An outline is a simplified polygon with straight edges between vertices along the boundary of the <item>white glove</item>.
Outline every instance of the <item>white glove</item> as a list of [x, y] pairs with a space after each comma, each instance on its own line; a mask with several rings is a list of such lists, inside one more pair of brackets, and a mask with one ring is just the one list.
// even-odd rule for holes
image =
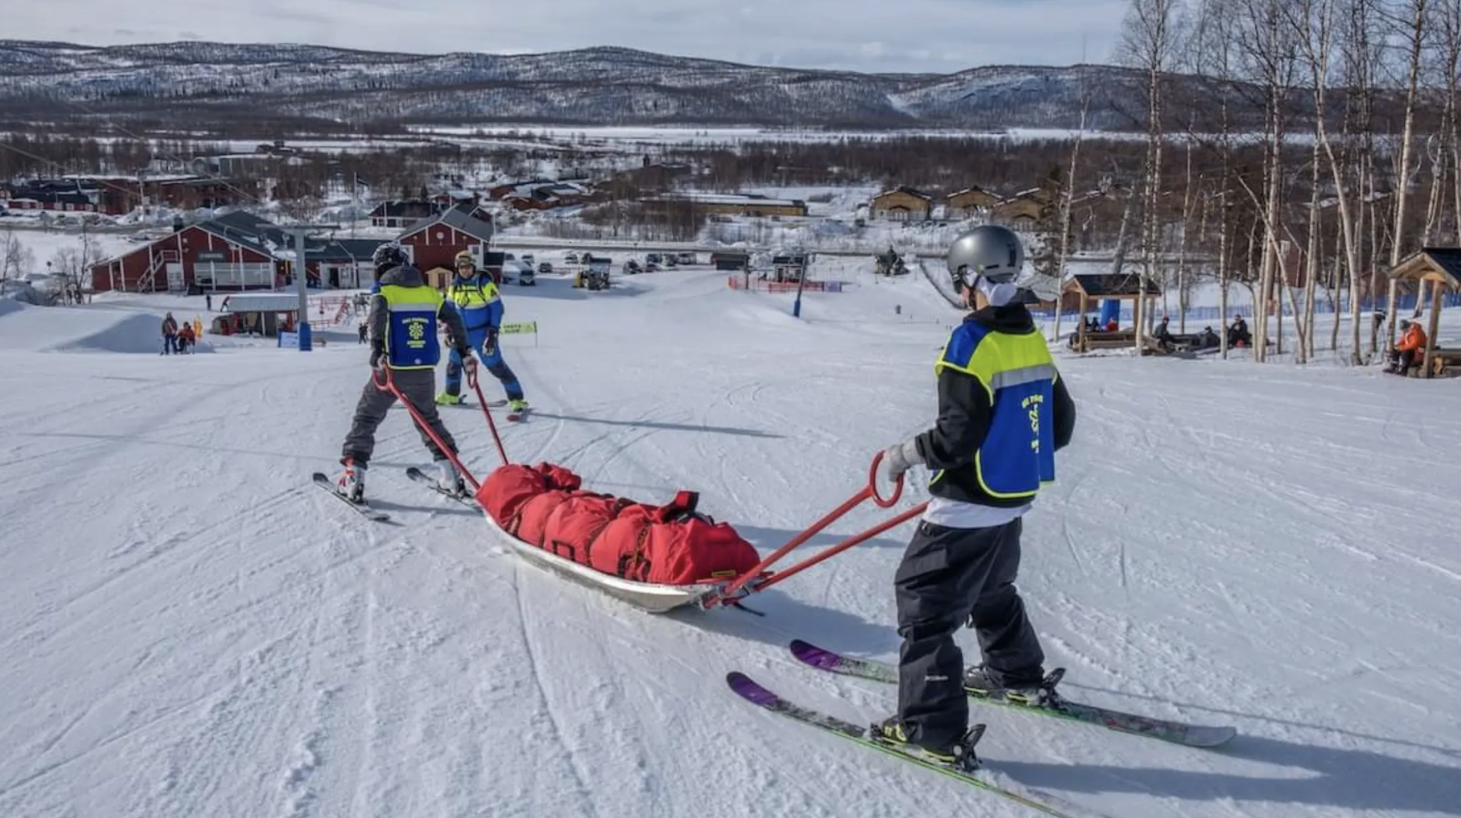
[[922, 464], [922, 459], [918, 452], [915, 440], [911, 439], [891, 446], [884, 451], [884, 461], [887, 475], [889, 480], [895, 482], [913, 466]]

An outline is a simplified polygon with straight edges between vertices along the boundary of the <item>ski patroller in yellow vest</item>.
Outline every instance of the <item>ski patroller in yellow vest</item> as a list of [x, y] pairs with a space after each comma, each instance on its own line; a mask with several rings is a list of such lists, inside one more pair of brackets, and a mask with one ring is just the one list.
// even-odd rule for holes
[[[1053, 406], [1054, 387], [1058, 374], [1044, 338], [1040, 332], [1017, 335], [997, 332], [975, 321], [966, 321], [954, 330], [934, 370], [937, 377], [947, 367], [976, 377], [990, 395], [992, 410], [988, 431], [974, 458], [975, 475], [981, 489], [994, 498], [1011, 499], [1035, 496], [1043, 484], [1054, 481], [1054, 429], [1049, 414]], [[930, 487], [946, 473], [941, 470], [932, 475]]]
[[431, 286], [406, 287], [395, 285], [380, 286], [380, 293], [385, 300], [388, 312], [385, 340], [385, 360], [392, 369], [433, 369], [440, 362], [441, 350], [436, 330], [437, 317], [444, 302], [442, 295]]
[[500, 295], [496, 284], [489, 274], [476, 274], [468, 278], [454, 278], [448, 293], [450, 298], [462, 316], [465, 327], [474, 344], [484, 335], [487, 329], [499, 325], [503, 312]]

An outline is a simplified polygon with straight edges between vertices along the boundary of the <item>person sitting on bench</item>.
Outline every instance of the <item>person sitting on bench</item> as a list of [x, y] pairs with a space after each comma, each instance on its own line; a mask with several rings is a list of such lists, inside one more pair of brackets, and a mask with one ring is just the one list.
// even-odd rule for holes
[[1228, 347], [1247, 346], [1251, 346], [1252, 342], [1252, 337], [1242, 316], [1236, 315], [1233, 322], [1228, 329]]
[[1120, 327], [1116, 318], [1111, 318], [1106, 324], [1104, 328], [1104, 332], [1117, 332]]
[[1172, 347], [1173, 337], [1169, 328], [1169, 318], [1164, 316], [1155, 329], [1153, 333], [1153, 337], [1158, 343], [1160, 349], [1164, 352], [1172, 352]]
[[1396, 348], [1389, 353], [1390, 364], [1385, 371], [1394, 374], [1405, 375], [1411, 367], [1422, 362], [1427, 344], [1427, 336], [1417, 323], [1407, 320], [1403, 320], [1399, 323], [1403, 333]]
[[1219, 336], [1215, 332], [1211, 326], [1206, 326], [1199, 337], [1197, 346], [1203, 349], [1216, 348], [1221, 345]]

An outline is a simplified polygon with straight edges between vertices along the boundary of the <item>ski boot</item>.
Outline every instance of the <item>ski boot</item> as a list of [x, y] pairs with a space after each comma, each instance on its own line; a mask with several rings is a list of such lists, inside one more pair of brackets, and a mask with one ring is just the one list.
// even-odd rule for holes
[[464, 402], [460, 395], [453, 395], [446, 392], [436, 395], [435, 402], [439, 405], [460, 405]]
[[909, 741], [899, 718], [895, 715], [871, 726], [869, 736], [870, 740], [876, 743], [895, 748], [901, 753], [965, 772], [972, 772], [980, 768], [980, 761], [975, 751], [975, 747], [985, 731], [985, 724], [974, 724], [962, 737], [951, 746], [938, 748], [929, 748]]
[[337, 489], [346, 499], [355, 504], [359, 504], [364, 502], [365, 479], [367, 468], [364, 463], [356, 463], [353, 457], [347, 457], [342, 460], [344, 469], [337, 481]]
[[1063, 675], [1064, 669], [1059, 667], [1040, 681], [1022, 682], [1006, 686], [999, 684], [985, 667], [981, 665], [969, 669], [965, 674], [963, 682], [965, 691], [972, 696], [1005, 701], [1011, 704], [1033, 707], [1057, 708], [1060, 700], [1054, 688]]
[[436, 462], [438, 470], [438, 485], [444, 491], [459, 497], [469, 496], [466, 488], [464, 479], [457, 471], [450, 460], [444, 459]]

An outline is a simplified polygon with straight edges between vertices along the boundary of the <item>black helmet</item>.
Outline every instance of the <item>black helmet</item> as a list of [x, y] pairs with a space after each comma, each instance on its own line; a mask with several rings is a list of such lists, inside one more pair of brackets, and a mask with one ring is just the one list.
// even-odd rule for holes
[[403, 247], [397, 242], [392, 241], [381, 245], [373, 252], [372, 261], [378, 270], [385, 267], [397, 266], [409, 263], [409, 259]]

